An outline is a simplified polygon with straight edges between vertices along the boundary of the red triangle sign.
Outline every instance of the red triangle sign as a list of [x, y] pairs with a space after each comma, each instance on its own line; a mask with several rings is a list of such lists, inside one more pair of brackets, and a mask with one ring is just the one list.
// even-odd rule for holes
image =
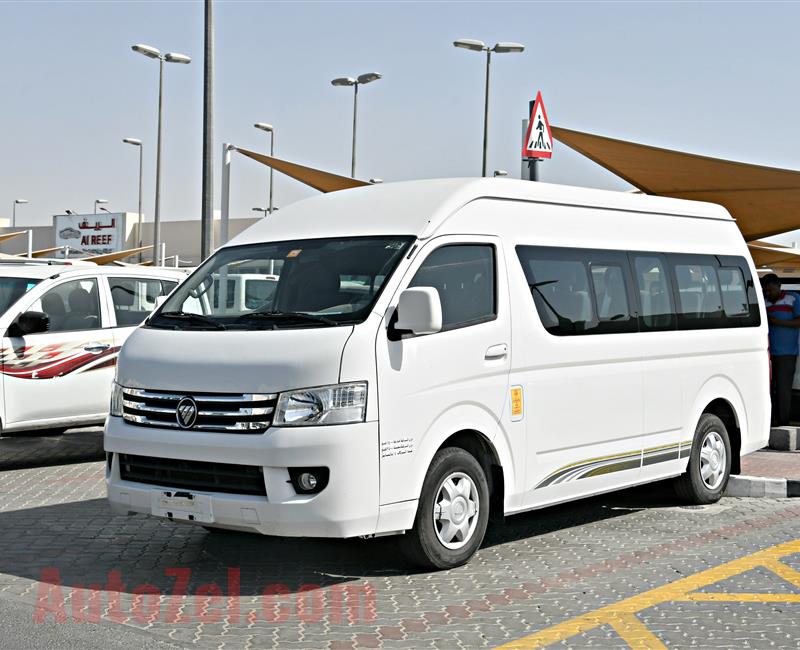
[[523, 158], [552, 158], [553, 140], [551, 130], [542, 98], [540, 90], [537, 94], [531, 114], [525, 140], [523, 144], [522, 155]]

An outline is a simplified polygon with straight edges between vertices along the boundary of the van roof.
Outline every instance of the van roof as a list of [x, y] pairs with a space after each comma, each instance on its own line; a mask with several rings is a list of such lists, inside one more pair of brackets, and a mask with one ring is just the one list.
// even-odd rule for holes
[[290, 205], [261, 220], [231, 240], [227, 245], [232, 246], [272, 241], [359, 235], [413, 235], [423, 239], [432, 235], [456, 210], [476, 199], [486, 198], [605, 208], [646, 213], [654, 213], [724, 220], [733, 219], [724, 208], [715, 204], [622, 192], [499, 178], [455, 178], [423, 180], [378, 184], [319, 195]]

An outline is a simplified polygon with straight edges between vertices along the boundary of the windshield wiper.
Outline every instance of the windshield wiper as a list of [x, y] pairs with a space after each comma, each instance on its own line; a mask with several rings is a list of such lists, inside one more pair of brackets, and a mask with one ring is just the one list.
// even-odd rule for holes
[[227, 328], [221, 323], [200, 314], [194, 314], [181, 311], [168, 311], [157, 313], [151, 321], [155, 319], [162, 318], [180, 320], [209, 326], [213, 329], [218, 330], [226, 330]]
[[239, 316], [236, 321], [252, 319], [296, 320], [312, 322], [335, 326], [340, 324], [338, 321], [324, 316], [300, 312], [268, 311], [255, 311]]

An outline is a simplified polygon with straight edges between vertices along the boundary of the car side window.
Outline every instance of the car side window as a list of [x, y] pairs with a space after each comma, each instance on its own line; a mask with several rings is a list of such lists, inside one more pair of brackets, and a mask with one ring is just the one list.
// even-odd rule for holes
[[167, 295], [177, 283], [151, 278], [123, 277], [108, 277], [117, 326], [122, 327], [136, 326], [142, 323], [156, 306], [156, 299], [160, 296]]
[[43, 312], [48, 316], [50, 323], [48, 332], [52, 333], [99, 329], [102, 327], [98, 283], [97, 278], [84, 278], [63, 283], [48, 291], [31, 306], [30, 310]]
[[669, 330], [676, 329], [676, 318], [672, 303], [670, 282], [661, 258], [654, 255], [638, 254], [633, 256], [634, 275], [638, 290], [641, 308], [640, 321], [641, 331]]
[[476, 324], [494, 319], [496, 315], [495, 256], [494, 247], [490, 245], [466, 244], [444, 245], [433, 251], [418, 270], [408, 287], [434, 287], [439, 295], [442, 307], [442, 331]]

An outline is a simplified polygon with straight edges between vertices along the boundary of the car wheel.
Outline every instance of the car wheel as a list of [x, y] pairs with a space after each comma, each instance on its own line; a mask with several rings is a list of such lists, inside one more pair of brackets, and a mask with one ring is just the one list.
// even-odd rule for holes
[[694, 504], [707, 504], [716, 502], [720, 499], [727, 485], [730, 475], [732, 456], [728, 432], [722, 420], [714, 415], [706, 413], [701, 416], [694, 437], [687, 471], [676, 480], [675, 486], [677, 494], [683, 499]]
[[452, 568], [466, 563], [478, 549], [485, 535], [489, 513], [489, 493], [487, 480], [483, 468], [471, 454], [460, 448], [446, 448], [438, 451], [432, 461], [424, 482], [413, 529], [400, 538], [402, 550], [411, 561], [424, 568], [445, 569]]

